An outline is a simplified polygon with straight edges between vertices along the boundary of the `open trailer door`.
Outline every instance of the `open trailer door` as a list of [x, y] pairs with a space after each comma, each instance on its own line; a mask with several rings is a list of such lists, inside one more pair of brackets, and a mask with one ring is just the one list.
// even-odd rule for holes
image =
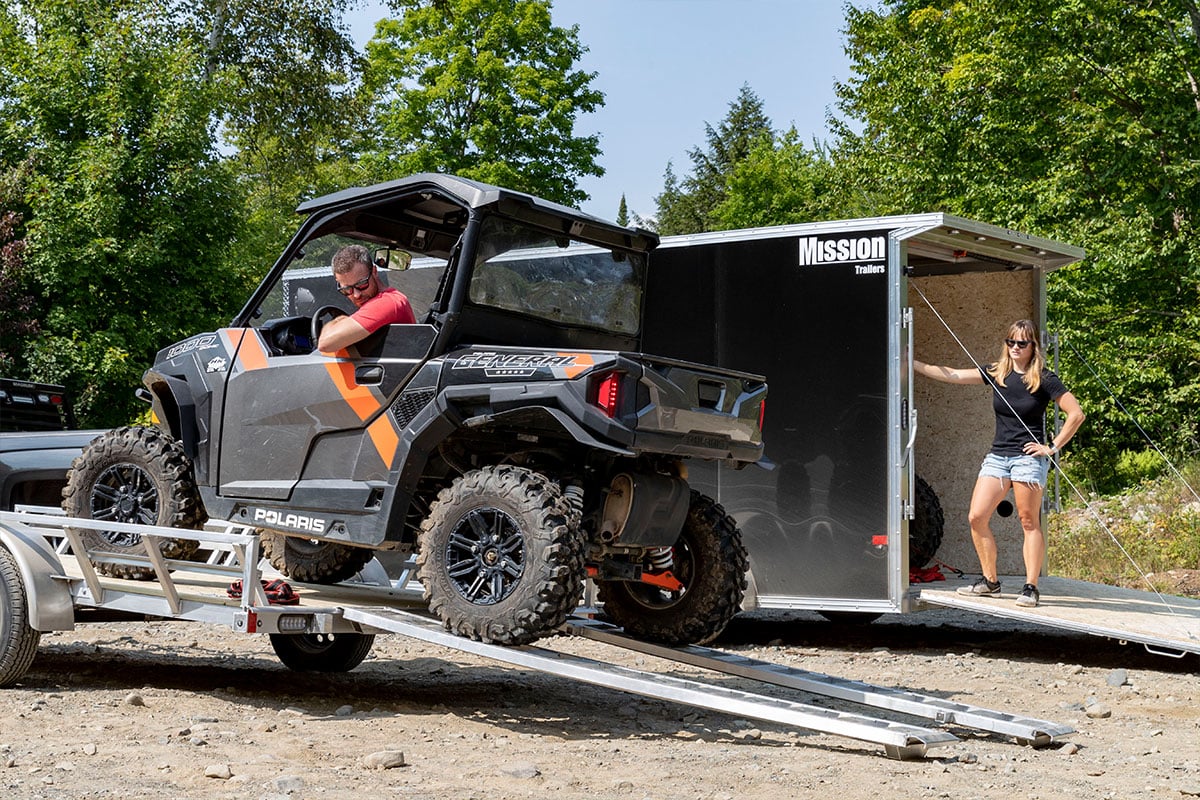
[[760, 607], [837, 609], [874, 612], [899, 610], [907, 588], [903, 534], [907, 486], [900, 452], [908, 434], [899, 366], [905, 343], [898, 242], [890, 234], [895, 221], [869, 220], [665, 238], [652, 256], [643, 331], [644, 351], [738, 368], [770, 376], [764, 440], [773, 471], [690, 465], [690, 482], [718, 499], [740, 524], [751, 562], [750, 599]]

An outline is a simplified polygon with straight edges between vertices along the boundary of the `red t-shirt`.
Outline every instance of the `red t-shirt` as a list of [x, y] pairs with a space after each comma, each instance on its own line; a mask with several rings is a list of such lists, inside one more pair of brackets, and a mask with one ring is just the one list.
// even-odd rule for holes
[[369, 300], [353, 314], [352, 318], [369, 333], [373, 333], [385, 325], [394, 324], [415, 324], [415, 316], [410, 303], [406, 296], [395, 288], [385, 287], [374, 297]]

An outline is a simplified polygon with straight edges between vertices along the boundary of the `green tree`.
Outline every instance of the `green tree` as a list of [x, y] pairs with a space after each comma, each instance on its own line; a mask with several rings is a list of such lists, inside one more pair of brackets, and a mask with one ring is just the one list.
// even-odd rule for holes
[[364, 108], [356, 87], [364, 63], [345, 27], [345, 13], [363, 0], [175, 0], [183, 16], [188, 44], [203, 62], [200, 78], [216, 101], [212, 113], [246, 198], [243, 226], [235, 247], [241, 262], [259, 275], [271, 263], [296, 226], [294, 210], [300, 200], [367, 181], [351, 158]]
[[818, 144], [811, 150], [802, 144], [794, 127], [775, 140], [763, 138], [731, 170], [725, 182], [724, 199], [710, 211], [710, 220], [714, 230], [790, 224], [846, 217], [846, 199], [840, 192], [840, 180], [827, 150]]
[[399, 18], [381, 21], [368, 47], [364, 89], [373, 99], [369, 130], [375, 132], [364, 160], [378, 178], [423, 171], [442, 171], [537, 194], [573, 206], [588, 197], [578, 186], [580, 176], [604, 174], [596, 162], [599, 151], [598, 136], [577, 136], [574, 131], [576, 115], [596, 110], [604, 96], [590, 86], [595, 75], [573, 68], [584, 51], [578, 40], [578, 26], [567, 29], [552, 26], [549, 0], [389, 0]]
[[83, 421], [96, 425], [124, 421], [132, 410], [131, 393], [155, 351], [164, 344], [227, 320], [294, 230], [297, 200], [355, 182], [351, 140], [362, 116], [353, 87], [362, 65], [344, 28], [344, 11], [362, 0], [116, 0], [39, 0], [0, 7], [0, 168], [30, 163], [23, 213], [28, 231], [25, 272], [36, 289], [42, 335], [26, 342], [21, 357], [44, 378], [65, 381], [76, 394]]
[[23, 153], [32, 163], [25, 198], [28, 206], [26, 268], [36, 279], [43, 314], [40, 336], [27, 341], [24, 354], [34, 375], [70, 386], [82, 421], [92, 425], [113, 425], [129, 420], [137, 406], [132, 394], [153, 353], [165, 344], [213, 324], [243, 291], [220, 266], [222, 250], [236, 229], [240, 201], [230, 172], [218, 159], [214, 147], [212, 111], [217, 101], [203, 77], [203, 66], [167, 7], [124, 0], [64, 0], [21, 6], [0, 15], [0, 69], [9, 80], [0, 109], [0, 154]]
[[615, 222], [621, 225], [628, 225], [630, 217], [624, 193], [621, 196]]
[[23, 227], [23, 190], [21, 184], [23, 169], [13, 169], [0, 176], [0, 308], [3, 312], [0, 316], [0, 376], [13, 376], [24, 370], [23, 355], [25, 342], [38, 332], [36, 301], [28, 286], [28, 276], [24, 269], [25, 241]]
[[855, 75], [837, 90], [846, 120], [838, 127], [840, 156], [853, 166], [842, 174], [858, 183], [849, 190], [876, 214], [941, 209], [1080, 243], [1090, 251], [1086, 263], [1050, 274], [1050, 321], [1068, 343], [1062, 370], [1092, 415], [1077, 439], [1085, 454], [1079, 463], [1111, 464], [1121, 451], [1143, 447], [1134, 426], [1115, 407], [1115, 400], [1074, 354], [1083, 354], [1148, 431], [1172, 451], [1195, 450], [1200, 433], [1200, 249], [1195, 208], [1200, 207], [1200, 47], [1196, 41], [1200, 17], [1194, 0], [1003, 0], [971, 2], [886, 0], [875, 9], [848, 9], [848, 42]]
[[688, 154], [693, 167], [691, 173], [681, 179], [676, 176], [672, 165], [668, 163], [664, 176], [664, 191], [656, 197], [658, 231], [666, 235], [702, 232], [717, 229], [720, 225], [713, 215], [726, 196], [726, 183], [736, 166], [750, 155], [752, 151], [774, 137], [770, 119], [766, 116], [762, 100], [747, 85], [743, 85], [736, 99], [729, 104], [729, 111], [717, 127], [705, 122], [706, 148], [693, 147]]

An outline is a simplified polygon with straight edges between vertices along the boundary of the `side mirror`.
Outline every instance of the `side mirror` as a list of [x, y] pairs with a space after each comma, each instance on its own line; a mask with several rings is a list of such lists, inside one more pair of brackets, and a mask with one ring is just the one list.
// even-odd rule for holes
[[406, 270], [411, 264], [412, 257], [409, 252], [401, 250], [396, 250], [389, 248], [381, 248], [374, 251], [373, 258], [373, 262], [377, 268], [392, 270]]

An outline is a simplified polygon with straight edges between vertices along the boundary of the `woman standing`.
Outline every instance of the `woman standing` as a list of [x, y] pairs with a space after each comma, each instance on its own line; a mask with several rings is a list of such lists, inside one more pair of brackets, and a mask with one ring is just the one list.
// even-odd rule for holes
[[[1046, 369], [1037, 328], [1031, 320], [1018, 320], [1009, 327], [998, 362], [986, 367], [955, 369], [927, 364], [914, 359], [914, 372], [939, 381], [956, 384], [990, 384], [995, 415], [995, 435], [990, 452], [985, 456], [973, 492], [968, 516], [973, 543], [981, 565], [982, 577], [971, 586], [958, 588], [958, 593], [975, 596], [999, 595], [1001, 589], [997, 571], [997, 544], [990, 528], [990, 518], [1011, 487], [1024, 534], [1023, 555], [1027, 579], [1016, 601], [1017, 606], [1032, 607], [1039, 605], [1038, 579], [1046, 552], [1041, 525], [1041, 503], [1051, 457], [1058, 453], [1071, 439], [1086, 417], [1080, 405], [1055, 373]], [[1052, 400], [1068, 415], [1056, 438], [1045, 444], [1045, 411]]]

